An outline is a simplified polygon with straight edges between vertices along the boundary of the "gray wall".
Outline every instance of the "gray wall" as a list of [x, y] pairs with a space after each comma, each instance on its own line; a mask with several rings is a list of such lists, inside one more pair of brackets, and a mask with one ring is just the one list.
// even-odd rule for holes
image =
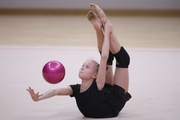
[[56, 8], [79, 9], [85, 9], [89, 8], [89, 3], [93, 2], [94, 3], [98, 4], [100, 6], [105, 9], [180, 9], [180, 0], [0, 0], [0, 8]]

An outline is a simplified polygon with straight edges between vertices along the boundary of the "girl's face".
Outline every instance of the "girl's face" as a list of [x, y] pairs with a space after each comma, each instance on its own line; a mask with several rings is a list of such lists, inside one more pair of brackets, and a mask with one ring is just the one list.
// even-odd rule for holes
[[79, 78], [83, 80], [88, 80], [95, 79], [97, 75], [97, 67], [94, 61], [90, 60], [89, 60], [85, 62], [82, 66], [79, 72]]

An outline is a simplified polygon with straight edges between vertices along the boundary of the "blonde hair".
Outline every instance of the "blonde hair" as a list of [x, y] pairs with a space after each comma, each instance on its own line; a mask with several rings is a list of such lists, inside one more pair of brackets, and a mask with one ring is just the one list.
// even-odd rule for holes
[[[95, 71], [98, 72], [100, 64], [95, 60], [91, 59], [89, 60], [92, 61], [95, 65]], [[106, 66], [106, 70], [108, 70], [108, 66]]]
[[91, 60], [95, 65], [95, 71], [98, 72], [99, 67], [99, 63], [96, 61], [92, 59]]

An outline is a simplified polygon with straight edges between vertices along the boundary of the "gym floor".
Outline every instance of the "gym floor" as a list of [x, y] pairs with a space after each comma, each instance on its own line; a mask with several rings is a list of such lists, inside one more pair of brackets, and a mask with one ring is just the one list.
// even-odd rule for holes
[[[75, 103], [75, 99], [68, 96], [59, 96], [42, 101], [36, 102], [38, 103], [32, 101], [26, 89], [30, 86], [36, 91], [41, 93], [54, 88], [65, 87], [71, 84], [81, 83], [78, 77], [78, 72], [83, 62], [90, 58], [97, 60], [99, 60], [99, 54], [96, 47], [96, 36], [92, 26], [86, 18], [86, 15], [59, 16], [27, 15], [1, 15], [0, 18], [0, 87], [0, 109], [0, 120], [73, 120], [87, 120], [93, 118], [85, 118], [79, 111]], [[114, 27], [114, 31], [121, 44], [126, 48], [130, 55], [131, 59], [131, 63], [129, 68], [130, 74], [130, 87], [129, 91], [132, 95], [132, 99], [128, 101], [125, 107], [120, 113], [118, 117], [109, 119], [115, 120], [119, 119], [124, 120], [154, 120], [158, 119], [169, 120], [169, 119], [176, 120], [180, 118], [179, 111], [180, 113], [180, 77], [179, 73], [180, 69], [180, 17], [164, 17], [113, 16], [108, 16], [109, 19]], [[66, 69], [66, 75], [63, 81], [58, 84], [53, 85], [46, 82], [42, 76], [42, 68], [46, 62], [51, 60], [57, 60], [63, 63]]]

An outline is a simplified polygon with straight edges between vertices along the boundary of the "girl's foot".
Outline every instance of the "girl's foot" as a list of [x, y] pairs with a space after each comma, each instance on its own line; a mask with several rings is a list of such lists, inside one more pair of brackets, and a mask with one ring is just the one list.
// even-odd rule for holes
[[103, 25], [105, 25], [108, 19], [107, 18], [106, 14], [104, 12], [98, 5], [91, 3], [90, 6], [92, 11], [96, 13], [98, 17], [101, 21]]
[[102, 24], [98, 17], [97, 16], [95, 12], [94, 14], [94, 12], [90, 10], [87, 15], [88, 20], [91, 22], [95, 30], [97, 31], [101, 30], [102, 26]]

